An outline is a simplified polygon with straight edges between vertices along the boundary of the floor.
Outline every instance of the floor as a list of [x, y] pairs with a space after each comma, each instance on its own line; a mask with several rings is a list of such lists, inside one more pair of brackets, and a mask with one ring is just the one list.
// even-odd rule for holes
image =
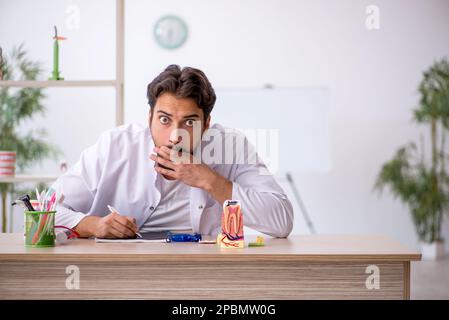
[[449, 299], [449, 255], [442, 260], [436, 261], [426, 261], [412, 262], [411, 267], [411, 290], [410, 295], [411, 299]]

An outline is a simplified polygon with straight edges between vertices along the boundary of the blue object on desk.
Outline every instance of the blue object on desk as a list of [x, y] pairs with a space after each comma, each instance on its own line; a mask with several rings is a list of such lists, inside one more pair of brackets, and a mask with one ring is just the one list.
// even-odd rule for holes
[[197, 242], [201, 240], [202, 238], [201, 234], [196, 233], [194, 234], [184, 234], [182, 233], [176, 234], [169, 232], [168, 232], [166, 241], [169, 242]]

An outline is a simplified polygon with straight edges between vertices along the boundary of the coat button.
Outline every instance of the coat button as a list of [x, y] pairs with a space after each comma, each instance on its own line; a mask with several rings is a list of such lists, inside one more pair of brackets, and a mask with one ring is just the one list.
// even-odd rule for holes
[[203, 209], [203, 205], [199, 205], [198, 208], [199, 209]]
[[152, 206], [151, 205], [150, 210], [154, 210], [154, 207]]

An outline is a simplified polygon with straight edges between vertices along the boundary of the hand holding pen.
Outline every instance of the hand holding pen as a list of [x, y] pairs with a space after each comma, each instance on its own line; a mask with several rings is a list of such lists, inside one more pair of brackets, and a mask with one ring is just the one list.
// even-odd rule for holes
[[82, 238], [94, 237], [99, 238], [136, 238], [138, 227], [134, 218], [121, 215], [115, 209], [111, 207], [111, 213], [102, 217], [95, 215], [89, 215], [83, 218], [74, 229], [79, 235]]
[[110, 206], [107, 208], [112, 212], [106, 216], [101, 218], [96, 222], [94, 235], [99, 238], [135, 238], [137, 234], [138, 228], [135, 219], [131, 217], [125, 216], [120, 214], [117, 210]]

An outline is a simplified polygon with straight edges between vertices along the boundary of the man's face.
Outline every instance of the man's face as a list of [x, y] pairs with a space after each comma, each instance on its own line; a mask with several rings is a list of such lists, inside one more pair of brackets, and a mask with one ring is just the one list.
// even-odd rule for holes
[[[159, 147], [164, 146], [180, 148], [185, 152], [192, 153], [200, 141], [203, 133], [209, 126], [210, 120], [210, 115], [204, 123], [204, 115], [203, 110], [199, 108], [194, 99], [188, 98], [177, 98], [173, 93], [164, 93], [157, 98], [156, 105], [150, 111], [149, 124], [155, 146]], [[197, 128], [197, 131], [194, 136], [194, 128]]]

